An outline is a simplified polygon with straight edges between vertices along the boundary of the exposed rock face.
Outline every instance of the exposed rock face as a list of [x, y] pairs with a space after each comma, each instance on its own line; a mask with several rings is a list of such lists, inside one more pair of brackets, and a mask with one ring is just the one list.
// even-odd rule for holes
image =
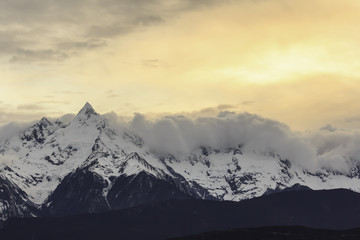
[[103, 179], [100, 175], [90, 171], [86, 171], [79, 169], [72, 173], [66, 176], [55, 190], [50, 196], [45, 205], [45, 210], [49, 215], [62, 216], [84, 213], [91, 213], [102, 212], [110, 210], [106, 199], [103, 192], [108, 186], [107, 181]]
[[16, 217], [29, 217], [35, 215], [37, 211], [35, 207], [28, 200], [27, 194], [20, 189], [20, 188], [0, 174], [0, 221], [6, 220], [7, 218]]

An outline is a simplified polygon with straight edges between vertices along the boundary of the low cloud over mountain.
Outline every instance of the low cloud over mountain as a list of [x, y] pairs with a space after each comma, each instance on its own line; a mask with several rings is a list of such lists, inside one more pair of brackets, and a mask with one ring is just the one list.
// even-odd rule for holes
[[[225, 111], [214, 117], [193, 117], [182, 115], [169, 115], [155, 120], [139, 113], [135, 114], [133, 119], [126, 121], [115, 114], [105, 114], [117, 128], [130, 128], [141, 137], [153, 152], [159, 154], [170, 154], [178, 156], [187, 156], [193, 151], [201, 147], [208, 147], [220, 149], [242, 146], [244, 151], [278, 155], [284, 158], [310, 169], [324, 167], [345, 172], [349, 170], [350, 163], [360, 161], [360, 151], [357, 147], [360, 143], [360, 134], [354, 130], [337, 129], [329, 124], [318, 131], [300, 133], [292, 131], [290, 127], [280, 122], [249, 113], [237, 113]], [[10, 136], [18, 133], [34, 123], [21, 123], [14, 122], [0, 127], [0, 141], [3, 141]], [[75, 116], [68, 114], [58, 119], [66, 124]]]
[[284, 158], [294, 161], [308, 168], [321, 167], [332, 168], [341, 171], [348, 171], [348, 161], [359, 161], [360, 150], [356, 147], [360, 144], [360, 136], [358, 132], [354, 131], [339, 129], [332, 127], [330, 131], [323, 127], [320, 131], [301, 133], [292, 131], [287, 125], [273, 120], [267, 119], [257, 115], [245, 113], [238, 114], [231, 112], [221, 112], [215, 117], [202, 117], [194, 119], [184, 116], [167, 116], [153, 121], [148, 119], [143, 115], [137, 113], [131, 122], [131, 126], [149, 145], [153, 151], [161, 153], [182, 154], [188, 154], [193, 150], [203, 146], [208, 146], [221, 149], [242, 145], [245, 151], [252, 151], [277, 154]]

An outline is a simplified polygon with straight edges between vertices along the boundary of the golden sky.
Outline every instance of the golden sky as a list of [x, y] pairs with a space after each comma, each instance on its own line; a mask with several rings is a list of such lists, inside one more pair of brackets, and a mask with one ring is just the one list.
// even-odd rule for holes
[[99, 113], [113, 111], [122, 116], [131, 116], [135, 112], [151, 115], [177, 113], [196, 115], [214, 115], [220, 111], [249, 112], [280, 121], [297, 130], [316, 129], [328, 124], [345, 128], [360, 128], [360, 47], [360, 2], [356, 0], [315, 0], [311, 1], [295, 0], [166, 0], [100, 0], [86, 1], [15, 0], [0, 2], [0, 62], [0, 125], [12, 121], [23, 121], [37, 119], [43, 116], [55, 117], [67, 113], [76, 113], [86, 101], [90, 102]]

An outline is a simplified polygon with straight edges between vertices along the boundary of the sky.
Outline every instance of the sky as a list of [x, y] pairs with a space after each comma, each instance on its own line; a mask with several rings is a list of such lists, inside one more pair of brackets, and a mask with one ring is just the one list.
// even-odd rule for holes
[[255, 114], [284, 123], [296, 132], [323, 128], [360, 129], [360, 60], [358, 62], [360, 37], [358, 27], [360, 20], [360, 2], [356, 0], [315, 0], [311, 1], [293, 0], [88, 0], [13, 0], [0, 2], [0, 126], [12, 122], [24, 122], [39, 119], [44, 116], [53, 117], [78, 112], [87, 100], [100, 113], [115, 112], [118, 116], [131, 117], [138, 112], [150, 118], [179, 114], [191, 117], [214, 116], [223, 111]]

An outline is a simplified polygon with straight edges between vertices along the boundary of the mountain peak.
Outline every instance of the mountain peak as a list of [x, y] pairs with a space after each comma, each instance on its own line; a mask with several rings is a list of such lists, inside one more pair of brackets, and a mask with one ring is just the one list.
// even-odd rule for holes
[[44, 116], [41, 120], [26, 130], [23, 135], [21, 139], [23, 140], [30, 141], [35, 140], [36, 143], [40, 143], [41, 144], [45, 141], [46, 137], [52, 134], [55, 130], [53, 123], [52, 123], [45, 117]]
[[89, 102], [86, 102], [84, 106], [79, 112], [77, 115], [78, 116], [87, 116], [85, 117], [89, 118], [93, 115], [99, 115], [94, 109]]
[[45, 117], [43, 117], [39, 122], [39, 124], [47, 124], [52, 125], [52, 123]]

